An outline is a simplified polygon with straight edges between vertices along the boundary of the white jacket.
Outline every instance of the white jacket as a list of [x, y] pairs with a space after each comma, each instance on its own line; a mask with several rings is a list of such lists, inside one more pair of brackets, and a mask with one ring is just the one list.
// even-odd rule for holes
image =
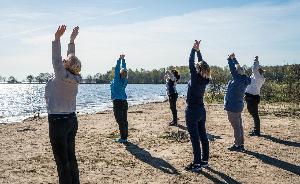
[[251, 84], [247, 86], [246, 90], [246, 94], [247, 93], [254, 95], [260, 95], [260, 90], [265, 81], [265, 77], [264, 76], [260, 74], [258, 70], [260, 66], [259, 65], [259, 61], [254, 61], [254, 63], [252, 67], [252, 75], [250, 76], [251, 80]]

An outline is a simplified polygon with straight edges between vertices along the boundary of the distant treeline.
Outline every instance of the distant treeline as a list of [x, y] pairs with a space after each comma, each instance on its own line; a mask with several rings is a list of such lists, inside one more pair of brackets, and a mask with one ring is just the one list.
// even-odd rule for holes
[[[300, 103], [300, 64], [292, 64], [294, 65], [272, 66], [264, 66], [266, 82], [262, 88], [262, 99], [266, 101], [279, 102], [289, 102]], [[164, 76], [166, 70], [174, 69], [178, 70], [181, 76], [180, 83], [187, 83], [190, 76], [188, 66], [175, 66], [177, 67], [169, 66], [171, 67], [151, 70], [138, 69], [134, 70], [129, 69], [128, 71], [129, 83], [134, 84], [161, 84], [165, 83]], [[211, 66], [212, 78], [206, 94], [206, 100], [210, 102], [213, 101], [223, 101], [224, 94], [227, 83], [231, 77], [228, 67]], [[108, 84], [113, 79], [114, 73], [114, 68], [104, 74], [98, 73], [94, 75], [88, 75], [83, 78], [83, 83], [96, 84]], [[47, 73], [40, 73], [38, 76], [28, 75], [23, 82], [32, 83], [45, 83], [53, 77], [53, 74]], [[19, 83], [15, 77], [11, 76], [7, 78], [0, 76], [0, 82], [15, 83]], [[247, 67], [247, 74], [251, 75], [251, 68]]]

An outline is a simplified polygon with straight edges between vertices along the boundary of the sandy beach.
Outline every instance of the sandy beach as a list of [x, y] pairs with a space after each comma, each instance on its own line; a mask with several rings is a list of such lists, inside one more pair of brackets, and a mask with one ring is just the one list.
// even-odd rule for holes
[[[129, 124], [129, 143], [125, 145], [113, 142], [118, 136], [118, 128], [113, 115], [111, 111], [95, 114], [79, 115], [79, 128], [76, 140], [77, 157], [79, 166], [81, 183], [205, 183], [300, 183], [300, 125], [299, 112], [290, 113], [284, 110], [284, 106], [268, 105], [261, 105], [261, 117], [262, 137], [249, 137], [248, 133], [253, 123], [251, 118], [247, 111], [243, 113], [246, 152], [231, 152], [226, 149], [233, 143], [233, 132], [222, 104], [210, 104], [206, 106], [207, 112], [207, 126], [210, 142], [210, 168], [204, 170], [199, 174], [187, 172], [183, 169], [192, 159], [192, 151], [185, 123], [184, 116], [185, 102], [181, 98], [178, 102], [179, 121], [180, 127], [169, 127], [168, 123], [171, 118], [171, 113], [167, 102], [159, 103], [152, 103], [130, 107], [128, 116]], [[46, 118], [27, 119], [23, 123], [5, 124], [0, 124], [0, 183], [4, 184], [23, 183], [57, 183], [58, 179], [48, 136], [48, 124]]]

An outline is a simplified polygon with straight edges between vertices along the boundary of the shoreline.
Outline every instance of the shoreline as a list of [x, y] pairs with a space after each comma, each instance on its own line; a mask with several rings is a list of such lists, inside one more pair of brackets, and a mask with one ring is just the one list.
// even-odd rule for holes
[[[186, 129], [184, 117], [185, 102], [183, 98], [178, 99], [178, 107], [179, 127], [168, 126], [171, 116], [168, 102], [160, 102], [131, 106], [128, 111], [129, 131], [129, 139], [130, 143], [126, 145], [115, 143], [114, 139], [119, 137], [118, 128], [111, 110], [104, 113], [79, 115], [79, 127], [76, 138], [76, 153], [79, 166], [81, 183], [206, 183], [298, 183], [300, 176], [300, 159], [299, 155], [300, 147], [300, 133], [299, 119], [287, 116], [275, 116], [271, 112], [261, 115], [262, 127], [262, 137], [249, 137], [248, 133], [253, 125], [251, 118], [247, 111], [243, 111], [243, 117], [245, 133], [245, 144], [247, 152], [243, 153], [235, 152], [230, 152], [226, 149], [231, 145], [233, 140], [232, 129], [221, 104], [207, 104], [207, 130], [210, 141], [210, 169], [205, 169], [199, 174], [187, 172], [183, 169], [192, 159], [192, 150]], [[48, 135], [48, 124], [46, 118], [27, 120], [22, 123], [9, 124], [4, 126], [0, 126], [0, 163], [0, 183], [6, 184], [23, 183], [57, 183], [57, 175]], [[280, 107], [267, 104], [271, 110]], [[267, 108], [261, 110], [267, 111]]]
[[[283, 114], [284, 112], [285, 116], [291, 116], [300, 119], [300, 103], [296, 103], [278, 102], [274, 102], [270, 103], [265, 101], [261, 101], [260, 105], [264, 110], [264, 106], [275, 106], [277, 107], [277, 111], [273, 109], [273, 114], [275, 115], [279, 115], [279, 116]], [[21, 121], [4, 122], [0, 122], [0, 126], [3, 125], [10, 124], [21, 123], [25, 121], [30, 121], [30, 120], [46, 118], [47, 117], [47, 113], [42, 113], [41, 116], [34, 114], [29, 116], [25, 116], [28, 118], [22, 118], [23, 116], [20, 117]], [[110, 106], [110, 108], [103, 110], [91, 112], [77, 112], [77, 115], [88, 115], [99, 114], [103, 114], [107, 112], [111, 112], [112, 108]], [[128, 106], [131, 107], [147, 104], [164, 103], [169, 101], [166, 97], [164, 100], [157, 100], [145, 102], [140, 102], [136, 104], [130, 105]], [[209, 105], [220, 104], [222, 103], [215, 102], [213, 103], [208, 103], [204, 105]], [[182, 96], [179, 96], [179, 99], [185, 99], [184, 95], [180, 95]], [[262, 111], [259, 113], [267, 113], [263, 111]], [[10, 118], [14, 118], [12, 117], [7, 117]], [[37, 115], [38, 117], [35, 116]]]
[[[15, 124], [22, 123], [26, 121], [30, 121], [47, 118], [48, 114], [46, 113], [40, 113], [42, 114], [37, 113], [39, 114], [35, 114], [28, 116], [24, 117], [24, 120], [22, 117], [24, 116], [21, 116], [19, 117], [23, 119], [19, 121], [15, 121], [4, 123], [6, 122], [0, 122], [0, 126], [2, 125]], [[86, 115], [100, 114], [104, 114], [109, 113], [113, 111], [112, 108], [107, 109], [93, 112], [76, 112], [77, 116]], [[149, 104], [164, 103], [168, 101], [168, 99], [164, 99], [166, 100], [157, 100], [146, 102], [142, 102], [135, 104], [129, 105], [129, 107], [139, 106], [142, 105]], [[9, 118], [14, 118], [12, 117], [6, 117]], [[180, 96], [179, 98], [184, 98]], [[133, 113], [131, 112], [127, 111], [129, 112], [127, 113]]]

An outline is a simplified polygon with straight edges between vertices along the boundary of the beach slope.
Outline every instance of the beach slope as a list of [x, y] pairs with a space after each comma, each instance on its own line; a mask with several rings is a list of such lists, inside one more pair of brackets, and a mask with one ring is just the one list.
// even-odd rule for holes
[[[245, 153], [227, 151], [227, 147], [233, 143], [233, 132], [222, 104], [211, 104], [206, 106], [207, 112], [207, 129], [210, 141], [210, 169], [205, 169], [199, 174], [187, 172], [183, 169], [192, 159], [192, 152], [184, 119], [185, 101], [179, 98], [178, 104], [179, 120], [180, 127], [168, 127], [168, 121], [172, 118], [168, 102], [154, 103], [130, 107], [128, 115], [129, 125], [129, 141], [127, 145], [115, 143], [114, 139], [118, 137], [118, 129], [112, 112], [108, 111], [101, 113], [79, 116], [79, 128], [76, 140], [77, 157], [79, 166], [81, 183], [199, 183], [300, 183], [300, 117], [275, 112], [276, 106], [262, 105], [261, 116], [262, 137], [249, 137], [248, 133], [253, 123], [247, 111], [244, 111], [243, 115], [245, 134], [245, 145], [246, 149]], [[57, 183], [58, 179], [48, 136], [48, 124], [46, 118], [27, 119], [23, 123], [5, 124], [0, 125], [0, 183], [5, 184], [24, 183]]]

